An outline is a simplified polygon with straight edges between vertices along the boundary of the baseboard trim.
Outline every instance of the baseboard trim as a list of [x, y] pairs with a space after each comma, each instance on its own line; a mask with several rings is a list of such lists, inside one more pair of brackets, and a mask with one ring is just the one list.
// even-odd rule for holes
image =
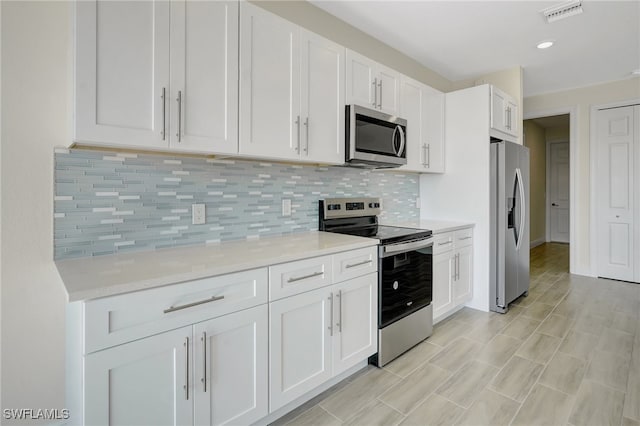
[[543, 237], [539, 238], [530, 242], [530, 247], [531, 249], [540, 245], [544, 244], [546, 241], [547, 240]]

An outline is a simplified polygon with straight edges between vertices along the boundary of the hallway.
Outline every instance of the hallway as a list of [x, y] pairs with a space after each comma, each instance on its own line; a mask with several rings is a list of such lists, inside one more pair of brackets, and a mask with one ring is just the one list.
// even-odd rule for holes
[[548, 242], [531, 250], [531, 282], [529, 295], [516, 300], [507, 314], [488, 313], [465, 308], [436, 326], [431, 337], [382, 369], [369, 366], [360, 373], [337, 385], [278, 421], [277, 424], [306, 425], [336, 425], [343, 424], [370, 425], [423, 425], [432, 424], [505, 425], [570, 424], [575, 426], [592, 425], [640, 426], [640, 285], [568, 274], [569, 245]]

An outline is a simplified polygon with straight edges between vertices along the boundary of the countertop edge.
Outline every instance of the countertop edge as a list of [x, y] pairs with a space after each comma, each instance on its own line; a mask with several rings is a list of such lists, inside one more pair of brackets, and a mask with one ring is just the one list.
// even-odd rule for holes
[[103, 287], [85, 290], [69, 290], [65, 280], [65, 272], [58, 265], [65, 260], [54, 262], [66, 289], [69, 303], [81, 301], [87, 301], [100, 298], [130, 293], [143, 290], [147, 290], [202, 279], [214, 277], [296, 261], [316, 257], [334, 254], [379, 245], [379, 240], [367, 237], [367, 241], [356, 241], [334, 247], [296, 253], [287, 253], [258, 261], [249, 261], [229, 266], [224, 266], [172, 275], [158, 277], [126, 283], [121, 283]]

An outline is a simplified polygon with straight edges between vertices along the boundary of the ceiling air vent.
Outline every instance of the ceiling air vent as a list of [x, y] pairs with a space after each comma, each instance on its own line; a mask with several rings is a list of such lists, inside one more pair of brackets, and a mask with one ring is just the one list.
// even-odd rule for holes
[[548, 23], [549, 23], [563, 19], [579, 14], [583, 12], [582, 4], [582, 0], [573, 0], [561, 4], [544, 9], [542, 12], [546, 19]]

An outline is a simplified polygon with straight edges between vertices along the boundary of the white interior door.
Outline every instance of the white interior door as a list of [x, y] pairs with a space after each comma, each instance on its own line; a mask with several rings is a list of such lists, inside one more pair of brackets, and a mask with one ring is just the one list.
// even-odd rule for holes
[[634, 151], [637, 147], [637, 135], [634, 135], [634, 109], [637, 118], [637, 107], [631, 106], [597, 111], [597, 170], [596, 183], [598, 270], [598, 276], [629, 281], [634, 281], [634, 268], [636, 248], [634, 242], [634, 195], [636, 190], [634, 180]]
[[550, 203], [550, 235], [551, 241], [565, 243], [569, 243], [570, 192], [569, 169], [569, 142], [554, 142], [549, 144], [549, 190], [548, 203]]

